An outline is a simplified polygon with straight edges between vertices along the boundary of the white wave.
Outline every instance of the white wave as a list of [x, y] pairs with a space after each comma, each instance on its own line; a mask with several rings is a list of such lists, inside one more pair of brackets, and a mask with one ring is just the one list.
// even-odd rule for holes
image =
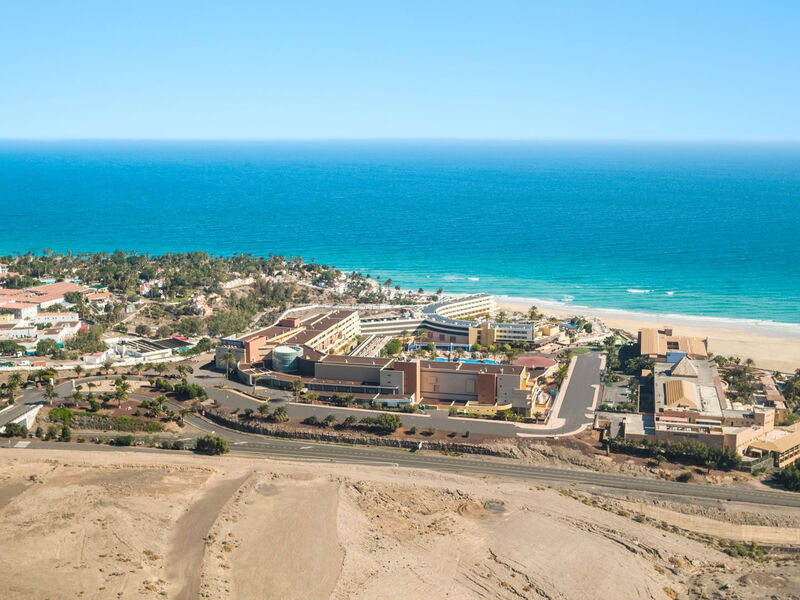
[[495, 296], [500, 304], [504, 301], [523, 307], [533, 305], [546, 312], [549, 308], [556, 311], [567, 309], [583, 316], [614, 317], [646, 322], [665, 324], [695, 326], [733, 330], [783, 338], [800, 339], [800, 323], [783, 322], [765, 319], [753, 319], [672, 313], [637, 311], [623, 309], [571, 304], [549, 299], [499, 294]]
[[652, 290], [646, 289], [627, 288], [629, 289], [625, 290], [629, 293], [638, 294], [648, 294], [652, 292]]
[[664, 293], [668, 296], [674, 296], [675, 292], [673, 291], [668, 291]]
[[568, 295], [564, 295], [561, 297], [561, 301], [565, 303], [571, 302], [574, 300], [574, 296]]
[[468, 277], [467, 279], [470, 281], [478, 281], [481, 279], [478, 277]]

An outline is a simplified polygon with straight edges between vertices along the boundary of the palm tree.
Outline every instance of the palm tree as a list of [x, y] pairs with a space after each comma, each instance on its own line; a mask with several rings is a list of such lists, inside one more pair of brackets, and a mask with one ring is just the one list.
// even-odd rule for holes
[[267, 402], [266, 402], [260, 405], [259, 405], [259, 406], [257, 410], [262, 417], [266, 417], [269, 413], [269, 406]]
[[127, 392], [121, 387], [117, 387], [115, 391], [114, 396], [118, 403], [118, 407], [120, 407], [122, 402], [127, 400], [128, 396]]
[[294, 394], [294, 398], [296, 402], [299, 401], [301, 391], [303, 390], [304, 386], [302, 379], [298, 378], [292, 381], [292, 390]]
[[83, 371], [83, 369], [81, 365], [79, 364], [77, 364], [73, 369], [74, 372], [76, 377], [80, 377], [80, 376]]
[[282, 406], [277, 407], [272, 415], [272, 419], [276, 422], [285, 422], [289, 420], [288, 412], [286, 408]]
[[189, 373], [193, 373], [193, 370], [191, 366], [184, 364], [179, 364], [176, 369], [182, 378], [185, 379]]
[[226, 376], [229, 380], [232, 370], [231, 365], [235, 363], [235, 359], [233, 354], [229, 349], [222, 355], [222, 360], [226, 367]]
[[83, 397], [80, 391], [76, 389], [73, 393], [71, 397], [76, 406], [82, 401]]
[[539, 423], [542, 417], [542, 413], [540, 411], [536, 411], [533, 415], [536, 420], [536, 423]]
[[748, 358], [744, 360], [745, 364], [748, 368], [749, 368], [754, 366], [755, 364], [754, 360], [752, 358]]
[[161, 375], [163, 375], [169, 368], [167, 364], [162, 362], [158, 362], [154, 367], [157, 373]]
[[9, 377], [6, 387], [9, 398], [12, 405], [15, 400], [15, 392], [21, 387], [22, 381], [22, 377], [20, 373], [14, 372]]

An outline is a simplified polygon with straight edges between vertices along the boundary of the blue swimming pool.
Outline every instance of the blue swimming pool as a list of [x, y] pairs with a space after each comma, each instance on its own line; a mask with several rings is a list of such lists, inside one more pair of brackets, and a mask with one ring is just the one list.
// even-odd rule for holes
[[496, 361], [486, 359], [482, 360], [472, 359], [458, 359], [453, 361], [449, 361], [445, 358], [437, 358], [436, 360], [440, 362], [459, 362], [481, 364], [500, 364]]

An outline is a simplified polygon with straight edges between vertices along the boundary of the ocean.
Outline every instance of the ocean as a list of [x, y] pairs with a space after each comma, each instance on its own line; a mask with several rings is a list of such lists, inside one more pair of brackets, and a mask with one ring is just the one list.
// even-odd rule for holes
[[128, 250], [154, 254], [198, 250], [225, 255], [239, 253], [292, 255], [395, 280], [401, 286], [458, 293], [482, 291], [567, 307], [591, 307], [665, 315], [678, 315], [800, 324], [800, 144], [440, 142], [0, 142], [0, 255], [44, 249], [78, 252]]

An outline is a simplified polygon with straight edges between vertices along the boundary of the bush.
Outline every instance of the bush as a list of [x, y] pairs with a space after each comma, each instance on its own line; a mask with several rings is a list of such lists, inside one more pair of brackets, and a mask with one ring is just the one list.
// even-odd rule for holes
[[8, 423], [5, 427], [5, 432], [2, 434], [6, 437], [27, 437], [28, 433], [28, 429], [24, 424], [20, 423]]
[[180, 382], [173, 387], [174, 392], [179, 400], [206, 399], [207, 397], [207, 393], [203, 387], [199, 385]]
[[124, 435], [120, 436], [117, 436], [109, 440], [109, 445], [116, 446], [125, 447], [132, 446], [134, 442], [134, 437], [131, 435]]
[[219, 455], [230, 452], [227, 440], [217, 435], [206, 435], [197, 439], [195, 447], [195, 451], [199, 453], [211, 455]]
[[70, 442], [72, 437], [71, 430], [68, 425], [64, 424], [62, 427], [61, 432], [59, 437], [59, 441], [64, 442]]
[[797, 492], [800, 492], [800, 466], [796, 463], [789, 465], [783, 469], [779, 476], [779, 479], [784, 486], [789, 490]]
[[688, 482], [692, 480], [693, 476], [691, 471], [685, 471], [676, 476], [675, 481], [682, 482]]
[[394, 433], [402, 424], [402, 420], [397, 414], [381, 413], [376, 419], [376, 424], [380, 429], [382, 431], [386, 433]]
[[67, 424], [71, 422], [73, 416], [73, 412], [71, 409], [62, 407], [57, 407], [50, 410], [48, 417], [50, 421], [58, 423]]
[[696, 440], [673, 441], [665, 440], [658, 441], [647, 439], [640, 441], [631, 441], [620, 438], [609, 438], [605, 442], [612, 451], [650, 458], [654, 458], [659, 455], [663, 455], [668, 461], [701, 466], [706, 466], [710, 465], [718, 469], [728, 471], [741, 465], [741, 456], [734, 450], [728, 448], [710, 447]]

